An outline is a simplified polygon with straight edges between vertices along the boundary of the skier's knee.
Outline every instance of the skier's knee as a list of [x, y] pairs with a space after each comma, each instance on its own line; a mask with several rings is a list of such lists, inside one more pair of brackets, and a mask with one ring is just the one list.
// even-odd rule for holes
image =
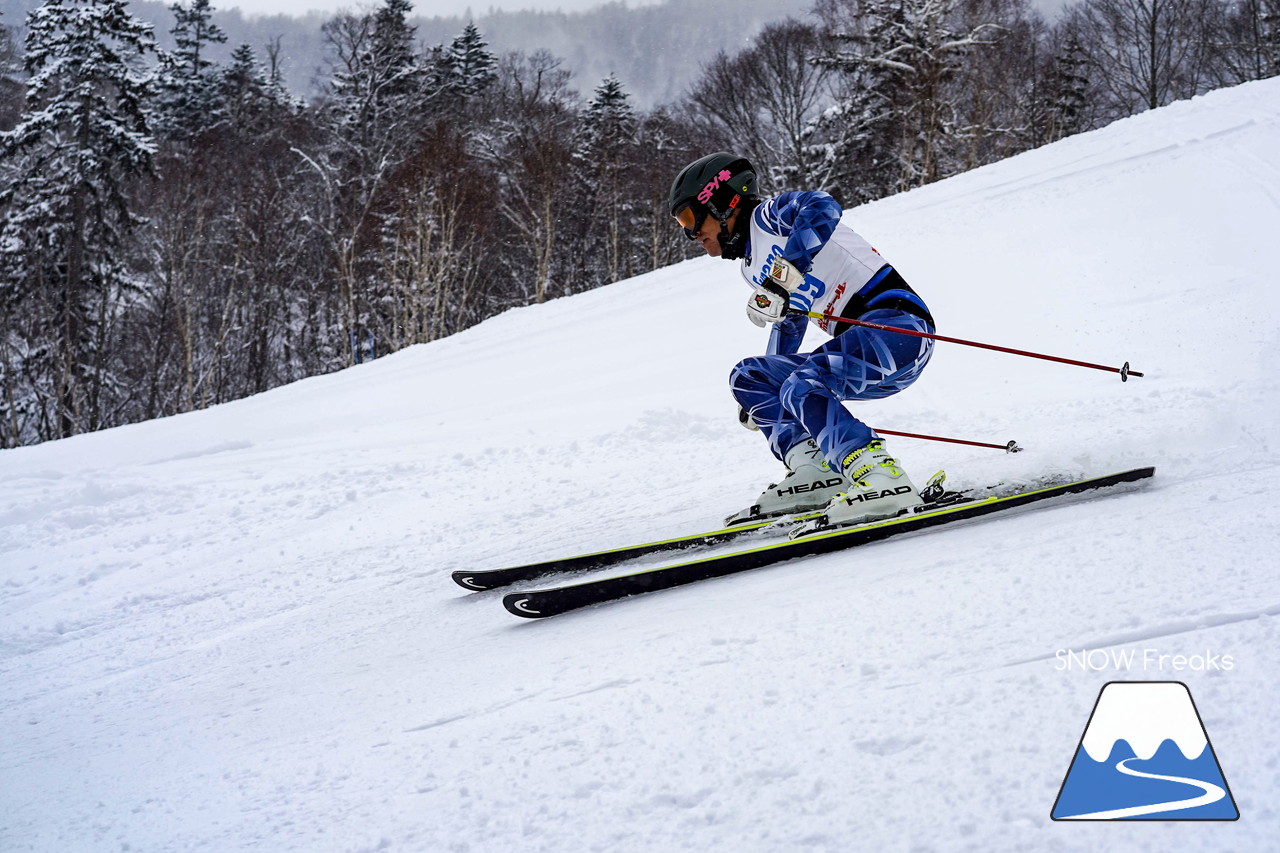
[[753, 390], [768, 386], [770, 381], [765, 359], [757, 356], [745, 358], [733, 367], [730, 374], [730, 387], [736, 398], [740, 392]]
[[779, 398], [782, 404], [788, 411], [797, 412], [801, 410], [804, 398], [810, 393], [816, 390], [822, 390], [833, 396], [837, 396], [829, 386], [821, 372], [807, 369], [794, 372], [784, 381], [780, 389]]

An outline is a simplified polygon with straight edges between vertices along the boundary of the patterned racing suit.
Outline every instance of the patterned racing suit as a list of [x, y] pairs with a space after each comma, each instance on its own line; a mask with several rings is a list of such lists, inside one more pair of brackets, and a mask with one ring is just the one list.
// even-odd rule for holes
[[[901, 391], [917, 379], [932, 354], [933, 340], [793, 315], [773, 326], [766, 355], [747, 358], [735, 366], [729, 379], [733, 395], [760, 428], [776, 457], [783, 461], [791, 448], [813, 437], [829, 463], [839, 472], [845, 459], [876, 437], [872, 430], [846, 410], [841, 401], [879, 399]], [[763, 284], [775, 259], [784, 258], [805, 274], [804, 282], [790, 294], [790, 307], [797, 310], [819, 312], [933, 334], [935, 325], [925, 303], [864, 239], [841, 221], [841, 206], [825, 192], [790, 192], [765, 200], [754, 209], [741, 274], [752, 287]], [[809, 322], [832, 334], [832, 339], [806, 355], [798, 352]]]

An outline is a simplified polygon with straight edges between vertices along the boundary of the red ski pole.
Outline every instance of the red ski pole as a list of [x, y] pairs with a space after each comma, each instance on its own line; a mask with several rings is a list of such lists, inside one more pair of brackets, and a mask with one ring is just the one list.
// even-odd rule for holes
[[874, 428], [876, 433], [926, 440], [1003, 450], [1012, 454], [1023, 450], [1013, 439], [1004, 445], [991, 443], [905, 432]]
[[1131, 370], [1127, 361], [1119, 368], [1016, 349], [912, 330], [905, 329], [864, 321], [811, 311], [809, 312], [796, 312], [811, 318], [855, 325], [874, 329], [1002, 352], [1010, 354], [1046, 360], [1120, 374], [1122, 381], [1127, 381], [1129, 376], [1143, 377], [1143, 373]]

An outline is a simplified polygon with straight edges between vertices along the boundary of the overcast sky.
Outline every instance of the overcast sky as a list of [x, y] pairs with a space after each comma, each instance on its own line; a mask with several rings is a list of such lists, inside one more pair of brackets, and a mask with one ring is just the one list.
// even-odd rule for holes
[[[477, 0], [415, 0], [414, 13], [426, 16], [447, 16], [462, 15], [469, 10], [478, 17], [491, 9], [510, 11], [525, 9], [580, 11], [603, 4], [607, 0]], [[215, 8], [238, 8], [246, 14], [292, 14], [301, 16], [312, 10], [330, 13], [342, 8], [353, 9], [363, 7], [377, 8], [379, 0], [222, 0], [213, 4]], [[629, 7], [648, 5], [656, 0], [628, 0]]]

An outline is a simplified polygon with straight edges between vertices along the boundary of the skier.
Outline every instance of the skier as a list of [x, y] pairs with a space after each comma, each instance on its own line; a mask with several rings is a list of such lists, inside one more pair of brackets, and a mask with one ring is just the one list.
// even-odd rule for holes
[[731, 372], [730, 385], [744, 427], [760, 430], [788, 471], [779, 483], [771, 484], [750, 507], [725, 519], [730, 525], [822, 508], [826, 526], [844, 526], [896, 515], [923, 502], [909, 476], [886, 450], [882, 438], [844, 408], [842, 401], [879, 399], [897, 393], [916, 381], [932, 354], [933, 340], [820, 319], [812, 321], [833, 338], [806, 355], [799, 351], [809, 320], [803, 313], [811, 311], [931, 334], [935, 325], [926, 304], [870, 244], [841, 221], [842, 207], [825, 191], [789, 192], [765, 199], [756, 194], [756, 172], [746, 159], [723, 152], [702, 157], [679, 171], [668, 196], [671, 213], [690, 239], [698, 241], [709, 256], [741, 261], [741, 273], [752, 290], [746, 306], [747, 317], [757, 326], [773, 325], [765, 355], [743, 359]]

